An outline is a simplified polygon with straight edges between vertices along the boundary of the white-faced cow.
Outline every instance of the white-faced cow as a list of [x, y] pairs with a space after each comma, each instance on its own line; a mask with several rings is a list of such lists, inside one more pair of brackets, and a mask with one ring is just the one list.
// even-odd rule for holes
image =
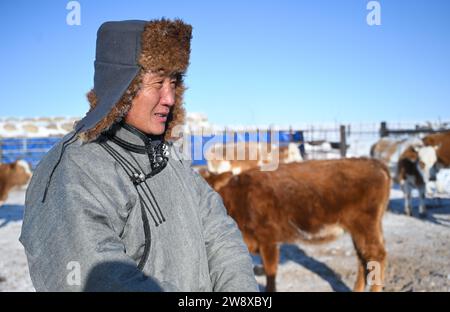
[[229, 174], [221, 178], [216, 176], [215, 180], [207, 179], [216, 189], [222, 197], [229, 214], [236, 220], [250, 251], [261, 255], [267, 279], [266, 291], [276, 291], [275, 283], [279, 256], [279, 244], [303, 239], [309, 242], [325, 242], [333, 239], [344, 229], [351, 235], [358, 258], [358, 273], [354, 288], [355, 292], [365, 290], [369, 262], [374, 261], [378, 266], [378, 283], [371, 283], [371, 290], [376, 291], [382, 290], [386, 257], [381, 221], [389, 199], [391, 181], [389, 172], [384, 164], [377, 160], [369, 159], [341, 159], [339, 160], [313, 160], [300, 163], [282, 164], [276, 171], [262, 171], [257, 168], [251, 169], [234, 176]]
[[253, 142], [240, 142], [238, 143], [216, 144], [207, 150], [205, 156], [207, 160], [208, 171], [217, 174], [225, 172], [231, 172], [234, 174], [238, 174], [243, 171], [256, 167], [261, 168], [267, 167], [270, 170], [274, 170], [281, 163], [301, 162], [302, 160], [298, 144], [290, 143], [286, 146], [279, 146], [274, 144], [270, 144]]
[[400, 157], [397, 167], [397, 172], [395, 179], [400, 185], [404, 193], [405, 198], [404, 205], [405, 213], [410, 216], [412, 215], [412, 210], [411, 195], [412, 189], [418, 189], [419, 193], [419, 217], [426, 217], [426, 211], [425, 198], [427, 193], [431, 193], [427, 188], [435, 164], [437, 160], [436, 151], [436, 147], [426, 146], [411, 146], [406, 150], [404, 151]]
[[427, 194], [432, 194], [429, 182], [432, 176], [434, 177], [436, 173], [436, 163], [438, 159], [436, 154], [437, 146], [424, 146], [424, 142], [427, 141], [429, 145], [436, 142], [438, 136], [432, 135], [427, 139], [413, 138], [398, 140], [387, 138], [383, 138], [371, 147], [371, 156], [380, 160], [388, 166], [394, 179], [401, 187], [404, 194], [404, 210], [407, 215], [412, 215], [412, 190], [417, 189], [419, 193], [419, 217], [426, 217], [426, 211], [425, 198]]
[[428, 135], [423, 138], [423, 142], [425, 146], [431, 146], [436, 148], [437, 160], [438, 169], [443, 168], [450, 168], [450, 130], [445, 132], [437, 133]]

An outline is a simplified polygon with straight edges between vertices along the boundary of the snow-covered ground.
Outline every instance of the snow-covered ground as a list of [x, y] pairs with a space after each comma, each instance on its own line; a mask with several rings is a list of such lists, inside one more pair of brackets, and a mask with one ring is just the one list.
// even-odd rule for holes
[[25, 188], [13, 190], [4, 205], [0, 207], [0, 291], [34, 291], [29, 274], [25, 253], [23, 247], [18, 240], [21, 230], [23, 215], [25, 196]]
[[[427, 199], [430, 207], [428, 217], [424, 220], [418, 218], [416, 213], [415, 217], [408, 217], [402, 214], [402, 193], [394, 187], [391, 192], [390, 211], [386, 213], [383, 222], [384, 233], [388, 255], [385, 287], [385, 291], [450, 291], [450, 199], [436, 200]], [[278, 291], [347, 291], [352, 288], [356, 275], [356, 257], [349, 234], [345, 234], [336, 241], [326, 244], [319, 245], [285, 244], [281, 246], [281, 256], [277, 280]], [[24, 198], [24, 189], [12, 192], [7, 201], [0, 209], [0, 291], [34, 291], [29, 275], [26, 259], [23, 248], [18, 239], [21, 229]], [[265, 276], [257, 276], [260, 288], [264, 290]], [[260, 264], [260, 257], [254, 256], [254, 264]]]

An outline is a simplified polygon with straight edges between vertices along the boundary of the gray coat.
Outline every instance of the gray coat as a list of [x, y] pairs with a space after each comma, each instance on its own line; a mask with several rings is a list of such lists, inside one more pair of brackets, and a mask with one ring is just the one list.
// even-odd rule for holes
[[[143, 185], [139, 192], [123, 168], [97, 141], [83, 144], [78, 140], [66, 148], [50, 182], [46, 201], [41, 202], [49, 175], [61, 153], [61, 144], [54, 147], [43, 159], [35, 171], [26, 195], [26, 207], [20, 240], [25, 248], [33, 284], [37, 291], [250, 291], [258, 291], [252, 268], [252, 262], [237, 225], [227, 214], [220, 197], [179, 155], [171, 145], [168, 164], [164, 170], [147, 180], [148, 188]], [[147, 155], [127, 151], [109, 140], [111, 146], [130, 162], [136, 162], [145, 173], [151, 171]], [[123, 127], [116, 134], [119, 138], [134, 144], [143, 144], [140, 138]], [[137, 264], [144, 258], [145, 239], [149, 239], [150, 248], [141, 271]], [[143, 211], [150, 227], [149, 238], [144, 234]]]

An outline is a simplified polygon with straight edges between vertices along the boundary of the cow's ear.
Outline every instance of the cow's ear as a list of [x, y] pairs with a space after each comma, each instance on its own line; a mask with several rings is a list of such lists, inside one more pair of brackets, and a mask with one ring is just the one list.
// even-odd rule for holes
[[416, 146], [412, 146], [412, 147], [414, 151], [414, 152], [418, 153], [421, 147], [422, 146], [414, 145]]

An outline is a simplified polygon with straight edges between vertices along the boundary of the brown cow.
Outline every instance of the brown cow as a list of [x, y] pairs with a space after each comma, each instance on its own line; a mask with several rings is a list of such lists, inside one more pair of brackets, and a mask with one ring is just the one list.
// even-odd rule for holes
[[326, 160], [314, 160], [301, 163], [281, 164], [277, 171], [261, 171], [255, 168], [231, 177], [228, 183], [218, 190], [230, 215], [236, 220], [250, 251], [261, 255], [267, 278], [266, 291], [275, 291], [275, 284], [279, 255], [278, 243], [291, 242], [302, 239], [312, 243], [329, 241], [337, 237], [337, 233], [343, 229], [350, 233], [359, 259], [358, 274], [354, 287], [354, 291], [364, 291], [366, 284], [366, 277], [370, 266], [376, 261], [379, 266], [379, 282], [371, 285], [372, 292], [382, 290], [386, 257], [382, 228], [382, 217], [388, 203], [391, 183], [389, 172], [385, 165], [378, 160], [356, 159]]
[[6, 201], [9, 192], [13, 187], [18, 186], [22, 186], [28, 183], [28, 182], [31, 177], [31, 172], [28, 163], [22, 160], [19, 160], [9, 164], [0, 164], [0, 206]]

